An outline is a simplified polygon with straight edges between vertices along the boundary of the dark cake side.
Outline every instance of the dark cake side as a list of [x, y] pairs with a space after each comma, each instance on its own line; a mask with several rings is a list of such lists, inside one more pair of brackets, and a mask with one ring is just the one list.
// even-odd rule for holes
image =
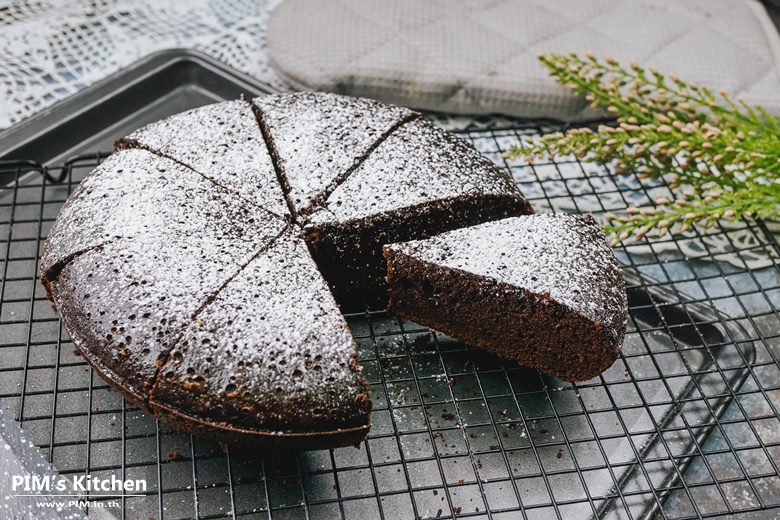
[[385, 286], [386, 263], [381, 249], [385, 244], [425, 238], [447, 231], [512, 216], [533, 213], [532, 208], [505, 171], [483, 156], [463, 140], [423, 120], [412, 120], [396, 129], [334, 190], [326, 200], [302, 221], [304, 236], [314, 257], [326, 278], [337, 293], [345, 293], [368, 288], [383, 291]]
[[443, 332], [465, 342], [567, 381], [583, 381], [596, 376], [611, 366], [619, 354], [625, 332], [627, 309], [624, 283], [617, 263], [597, 224], [589, 217], [533, 215], [504, 220], [440, 235], [430, 240], [385, 246], [384, 253], [388, 262], [389, 310], [402, 317]]
[[446, 231], [512, 216], [527, 214], [530, 210], [526, 202], [513, 195], [466, 195], [443, 200], [437, 200], [364, 218], [306, 226], [302, 232], [312, 254], [323, 275], [337, 295], [371, 294], [384, 294], [386, 286], [387, 263], [382, 254], [384, 244], [427, 238]]

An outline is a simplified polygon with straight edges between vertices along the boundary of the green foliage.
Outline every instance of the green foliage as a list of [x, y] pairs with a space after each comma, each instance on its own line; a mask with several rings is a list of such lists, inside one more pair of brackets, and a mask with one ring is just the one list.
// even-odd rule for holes
[[580, 128], [527, 140], [507, 153], [512, 158], [524, 157], [529, 160], [558, 155], [575, 155], [584, 161], [615, 165], [616, 174], [634, 171], [641, 177], [663, 178], [675, 195], [675, 200], [658, 199], [655, 207], [628, 208], [624, 215], [607, 214], [606, 232], [616, 243], [634, 235], [638, 240], [651, 231], [661, 236], [671, 231], [683, 232], [695, 225], [713, 226], [719, 219], [735, 220], [744, 216], [773, 219], [780, 213], [780, 121], [763, 110], [733, 99], [725, 92], [713, 93], [708, 88], [632, 63], [627, 67], [610, 58], [600, 61], [588, 53], [584, 59], [573, 54], [544, 54], [539, 58], [556, 80], [591, 102], [592, 106], [604, 108], [617, 117], [617, 126], [601, 125], [596, 131]]

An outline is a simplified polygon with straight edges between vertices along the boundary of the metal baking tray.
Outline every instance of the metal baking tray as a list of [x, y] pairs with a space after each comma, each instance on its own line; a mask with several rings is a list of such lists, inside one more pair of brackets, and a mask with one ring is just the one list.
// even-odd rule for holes
[[203, 54], [187, 50], [168, 50], [153, 54], [121, 72], [91, 86], [11, 128], [0, 132], [0, 160], [32, 159], [44, 165], [61, 164], [70, 156], [108, 150], [112, 149], [114, 139], [147, 124], [176, 113], [202, 105], [228, 99], [236, 99], [242, 94], [254, 96], [271, 93], [274, 89]]
[[[0, 298], [0, 401], [11, 409], [27, 435], [62, 474], [124, 474], [147, 479], [151, 487], [142, 497], [122, 497], [120, 507], [110, 512], [121, 518], [428, 518], [485, 518], [570, 517], [643, 518], [666, 516], [665, 501], [674, 491], [687, 490], [682, 476], [748, 374], [755, 355], [753, 339], [736, 320], [631, 267], [626, 267], [631, 320], [622, 358], [599, 378], [578, 385], [565, 383], [502, 360], [413, 323], [400, 321], [379, 308], [368, 307], [344, 313], [360, 349], [360, 360], [372, 384], [374, 407], [371, 433], [360, 449], [351, 448], [294, 455], [254, 453], [195, 439], [156, 423], [150, 416], [127, 405], [77, 357], [35, 278], [38, 253], [57, 211], [74, 187], [107, 155], [115, 138], [162, 117], [210, 102], [272, 92], [270, 88], [198, 53], [178, 50], [159, 53], [0, 135], [0, 240], [0, 265], [4, 279]], [[508, 130], [473, 128], [459, 133], [477, 144], [488, 136], [498, 143]], [[539, 127], [518, 125], [511, 130], [518, 135]], [[529, 198], [550, 201], [543, 192]]]

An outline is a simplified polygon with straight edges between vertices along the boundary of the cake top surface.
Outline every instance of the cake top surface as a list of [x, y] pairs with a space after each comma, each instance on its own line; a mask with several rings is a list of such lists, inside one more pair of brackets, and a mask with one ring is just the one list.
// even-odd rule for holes
[[[276, 424], [278, 428], [295, 429], [295, 425], [272, 416], [281, 412], [300, 416], [299, 422], [313, 421], [345, 426], [351, 418], [345, 415], [361, 390], [360, 372], [351, 335], [304, 242], [288, 231], [248, 264], [241, 274], [228, 283], [214, 300], [205, 306], [185, 332], [162, 371], [163, 377], [153, 395], [175, 406], [176, 402], [204, 395], [224, 399], [222, 408], [231, 407], [238, 424], [258, 424], [251, 418], [256, 414], [262, 415], [265, 424]], [[204, 377], [204, 386], [188, 393], [172, 381], [190, 380], [199, 376]], [[300, 410], [292, 409], [296, 402]]]
[[360, 219], [425, 203], [472, 194], [500, 194], [524, 198], [506, 173], [464, 141], [426, 121], [416, 112], [375, 101], [332, 94], [304, 92], [225, 102], [196, 108], [143, 127], [117, 143], [119, 149], [141, 147], [192, 169], [217, 186], [281, 218], [290, 218], [314, 225]]
[[279, 162], [289, 184], [290, 199], [297, 211], [306, 210], [315, 199], [335, 183], [388, 132], [407, 118], [417, 116], [413, 111], [371, 100], [323, 93], [297, 93], [262, 97], [252, 100], [262, 113], [275, 147]]
[[283, 224], [279, 219], [270, 218], [266, 211], [252, 204], [248, 204], [189, 169], [171, 160], [142, 149], [120, 150], [108, 158], [79, 185], [63, 207], [49, 234], [42, 257], [42, 271], [74, 254], [120, 238], [144, 237], [151, 241], [156, 236], [188, 236], [198, 240], [212, 238], [253, 241], [261, 240], [264, 233], [280, 230]]
[[244, 100], [233, 100], [201, 107], [177, 114], [146, 126], [132, 133], [128, 138], [138, 141], [142, 146], [173, 158], [185, 164], [220, 185], [280, 216], [289, 214], [282, 189], [277, 180], [273, 162], [260, 132], [251, 105]]
[[527, 290], [537, 295], [548, 296], [584, 317], [611, 329], [623, 327], [627, 304], [625, 287], [619, 264], [596, 221], [588, 215], [537, 214], [504, 219], [444, 233], [428, 239], [386, 246], [426, 262], [464, 271]]
[[272, 237], [257, 236], [254, 240], [188, 236], [169, 233], [151, 237], [119, 238], [75, 257], [55, 279], [57, 307], [71, 311], [73, 316], [89, 316], [90, 326], [77, 328], [74, 339], [101, 346], [90, 353], [94, 358], [99, 358], [103, 370], [120, 365], [126, 374], [125, 383], [138, 390], [151, 388], [158, 356], [166, 352], [196, 310], [219, 291], [226, 278], [234, 275], [248, 262], [259, 245]]
[[314, 212], [308, 221], [315, 224], [364, 218], [402, 208], [439, 200], [477, 194], [511, 195], [522, 198], [518, 189], [505, 172], [463, 140], [424, 120], [417, 119], [405, 123], [385, 139], [352, 173], [344, 182], [337, 187], [323, 205], [323, 211]]

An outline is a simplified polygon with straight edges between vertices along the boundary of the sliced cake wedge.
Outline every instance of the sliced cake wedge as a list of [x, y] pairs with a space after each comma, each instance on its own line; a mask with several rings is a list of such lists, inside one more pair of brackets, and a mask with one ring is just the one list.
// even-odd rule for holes
[[289, 216], [289, 212], [282, 189], [277, 180], [273, 162], [266, 145], [258, 129], [252, 106], [245, 100], [234, 100], [221, 103], [199, 107], [150, 124], [115, 142], [115, 149], [142, 148], [172, 159], [192, 169], [211, 181], [219, 188], [226, 189], [279, 217]]
[[619, 264], [596, 221], [590, 216], [541, 214], [514, 217], [447, 232], [428, 239], [384, 246], [384, 254], [388, 263], [389, 309], [397, 315], [445, 333], [470, 344], [567, 381], [583, 381], [593, 378], [611, 366], [618, 357], [625, 333], [627, 314], [626, 290]]
[[336, 293], [346, 293], [371, 287], [384, 287], [386, 264], [381, 251], [385, 244], [425, 238], [447, 231], [512, 216], [534, 213], [532, 208], [507, 173], [465, 141], [439, 128], [427, 121], [418, 119], [404, 124], [386, 138], [332, 193], [328, 199], [301, 223], [304, 237], [322, 273]]
[[317, 449], [358, 444], [369, 431], [371, 406], [370, 387], [358, 362], [356, 347], [346, 323], [302, 240], [289, 230], [254, 259], [192, 318], [161, 368], [150, 396], [150, 406], [155, 414], [177, 427], [226, 442], [248, 444], [264, 448]]

